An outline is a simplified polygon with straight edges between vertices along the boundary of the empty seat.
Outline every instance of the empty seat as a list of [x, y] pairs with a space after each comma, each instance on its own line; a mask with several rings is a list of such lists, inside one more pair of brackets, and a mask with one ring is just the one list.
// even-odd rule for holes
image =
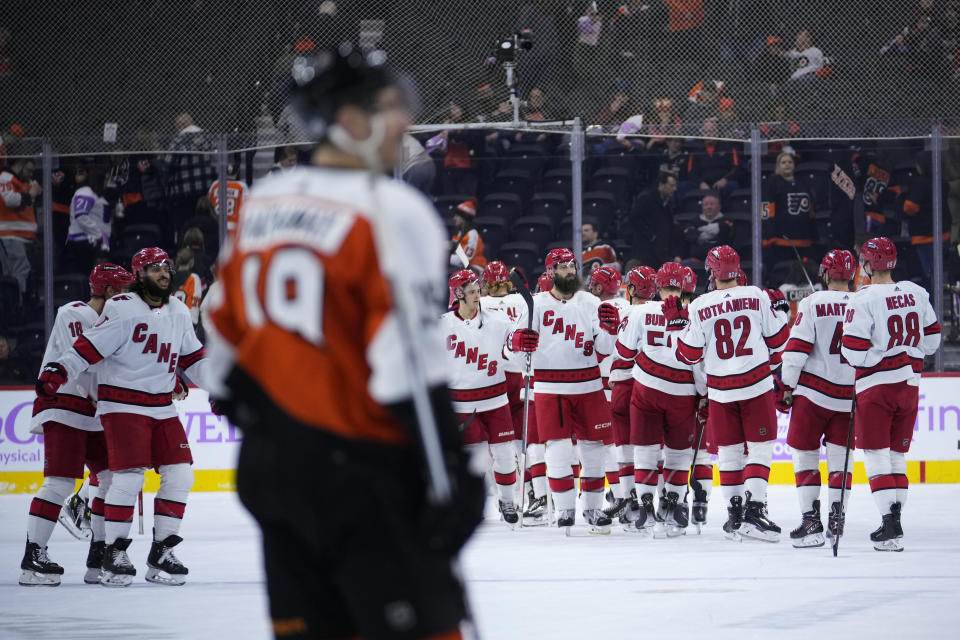
[[599, 225], [601, 234], [605, 233], [611, 225], [618, 210], [618, 202], [616, 196], [610, 192], [600, 191], [589, 191], [584, 194], [583, 199], [583, 219], [593, 218], [596, 219]]
[[725, 214], [737, 212], [752, 212], [752, 194], [750, 189], [737, 189], [730, 193], [723, 208]]
[[20, 305], [20, 301], [19, 286], [17, 280], [9, 276], [0, 276], [0, 330], [7, 330], [17, 324]]
[[492, 255], [496, 255], [497, 250], [506, 242], [508, 233], [508, 227], [506, 221], [501, 217], [477, 217], [474, 221], [474, 225], [485, 245], [485, 254], [488, 258]]
[[540, 250], [538, 246], [531, 242], [520, 241], [522, 242], [506, 242], [499, 250], [498, 257], [509, 267], [518, 267], [526, 274], [531, 274], [538, 265], [542, 264], [543, 256], [540, 255]]
[[157, 225], [145, 224], [128, 226], [121, 234], [120, 245], [122, 253], [133, 256], [132, 255], [141, 249], [146, 247], [161, 246], [161, 233], [160, 229]]
[[491, 186], [491, 190], [495, 192], [516, 194], [524, 202], [529, 200], [532, 190], [532, 184], [531, 173], [525, 170], [509, 169], [505, 169], [498, 172], [495, 177]]
[[525, 241], [533, 243], [540, 249], [554, 239], [555, 229], [554, 222], [551, 218], [544, 216], [526, 216], [520, 218], [515, 221], [511, 228], [511, 240], [518, 242]]
[[521, 216], [521, 199], [517, 194], [513, 193], [496, 192], [486, 195], [480, 205], [478, 216], [488, 217], [492, 216], [505, 218], [504, 219], [509, 222]]
[[572, 170], [568, 167], [547, 170], [541, 184], [543, 190], [546, 191], [558, 192], [567, 195], [571, 194], [572, 176]]
[[596, 191], [605, 191], [614, 195], [620, 201], [626, 200], [630, 195], [632, 191], [633, 181], [629, 170], [622, 167], [604, 167], [596, 171], [589, 182], [589, 189]]
[[567, 198], [563, 193], [555, 192], [539, 192], [534, 194], [530, 202], [529, 211], [530, 215], [535, 216], [547, 216], [554, 220], [558, 220], [566, 214], [568, 209], [567, 204]]
[[62, 274], [54, 277], [53, 289], [54, 303], [57, 308], [69, 302], [76, 301], [86, 301], [89, 297], [89, 274]]

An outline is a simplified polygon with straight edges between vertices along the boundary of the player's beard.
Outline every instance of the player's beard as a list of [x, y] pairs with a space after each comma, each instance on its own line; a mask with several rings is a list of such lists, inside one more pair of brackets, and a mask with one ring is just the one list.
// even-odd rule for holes
[[570, 277], [562, 278], [554, 273], [553, 280], [554, 285], [561, 294], [566, 296], [574, 294], [581, 289], [582, 284], [578, 275], [574, 274]]
[[173, 292], [173, 285], [172, 278], [165, 289], [149, 278], [144, 278], [137, 283], [139, 290], [153, 298], [160, 300], [162, 304], [168, 304], [170, 296]]

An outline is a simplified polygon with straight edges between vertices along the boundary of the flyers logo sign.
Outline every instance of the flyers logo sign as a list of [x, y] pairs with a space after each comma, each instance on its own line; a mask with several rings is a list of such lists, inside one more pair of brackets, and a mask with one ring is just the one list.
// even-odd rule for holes
[[810, 195], [804, 192], [800, 192], [796, 193], [789, 193], [787, 199], [787, 207], [789, 215], [795, 216], [809, 213], [810, 209]]

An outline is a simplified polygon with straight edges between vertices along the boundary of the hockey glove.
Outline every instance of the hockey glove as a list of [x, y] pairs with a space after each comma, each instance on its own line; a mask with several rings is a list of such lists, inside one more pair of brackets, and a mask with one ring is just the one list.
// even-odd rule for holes
[[793, 399], [793, 390], [785, 385], [782, 381], [779, 376], [773, 375], [774, 387], [774, 402], [777, 410], [783, 413], [789, 413]]
[[771, 301], [771, 307], [775, 312], [790, 313], [790, 307], [789, 303], [786, 299], [785, 295], [782, 291], [771, 289], [765, 289]]
[[189, 393], [188, 385], [185, 379], [181, 376], [177, 375], [174, 389], [172, 393], [172, 399], [178, 401], [185, 399]]
[[536, 350], [539, 344], [539, 334], [535, 330], [529, 329], [518, 329], [511, 334], [510, 341], [510, 350], [516, 352], [532, 352]]
[[36, 382], [36, 391], [39, 396], [52, 396], [56, 394], [58, 390], [67, 380], [67, 373], [64, 367], [60, 363], [52, 362], [44, 366]]
[[602, 303], [598, 309], [598, 313], [600, 324], [600, 328], [611, 335], [617, 335], [618, 330], [620, 323], [620, 317], [619, 310], [614, 306], [608, 303]]
[[662, 304], [662, 310], [666, 320], [666, 328], [668, 331], [681, 330], [689, 323], [689, 315], [687, 309], [684, 308], [680, 300], [677, 296], [669, 296]]

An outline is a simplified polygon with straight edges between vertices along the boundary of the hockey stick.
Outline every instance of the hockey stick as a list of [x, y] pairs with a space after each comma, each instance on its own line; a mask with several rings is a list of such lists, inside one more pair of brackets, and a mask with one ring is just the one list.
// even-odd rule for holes
[[796, 247], [788, 236], [783, 235], [782, 238], [786, 240], [789, 243], [795, 254], [796, 258], [800, 265], [806, 279], [812, 291], [816, 289], [808, 273], [800, 255]]
[[[526, 470], [526, 462], [525, 457], [528, 433], [528, 416], [530, 397], [530, 380], [532, 353], [528, 352], [526, 358], [524, 377], [524, 399], [521, 447], [519, 454], [519, 484], [523, 487], [523, 480]], [[514, 267], [510, 272], [510, 280], [527, 305], [528, 315], [528, 329], [532, 329], [533, 317], [533, 299], [526, 280], [523, 274]], [[523, 528], [523, 515], [526, 497], [523, 490], [521, 490], [519, 528]]]
[[839, 511], [838, 517], [841, 523], [834, 537], [833, 544], [833, 556], [837, 558], [841, 527], [845, 524], [844, 501], [846, 489], [848, 468], [853, 436], [855, 409], [856, 411], [856, 395], [854, 392], [852, 403], [848, 428], [843, 473], [841, 480], [841, 487]]
[[143, 510], [143, 495], [141, 490], [138, 494], [138, 507], [139, 529], [139, 535], [144, 535]]
[[[697, 494], [704, 491], [701, 484], [700, 480], [696, 478], [694, 474], [696, 463], [696, 458], [701, 447], [702, 439], [705, 430], [706, 420], [700, 420], [699, 406], [696, 412], [696, 416], [698, 431], [689, 473], [688, 478], [689, 487], [694, 490], [694, 502], [697, 498]], [[697, 522], [698, 533], [699, 535], [701, 525]]]

